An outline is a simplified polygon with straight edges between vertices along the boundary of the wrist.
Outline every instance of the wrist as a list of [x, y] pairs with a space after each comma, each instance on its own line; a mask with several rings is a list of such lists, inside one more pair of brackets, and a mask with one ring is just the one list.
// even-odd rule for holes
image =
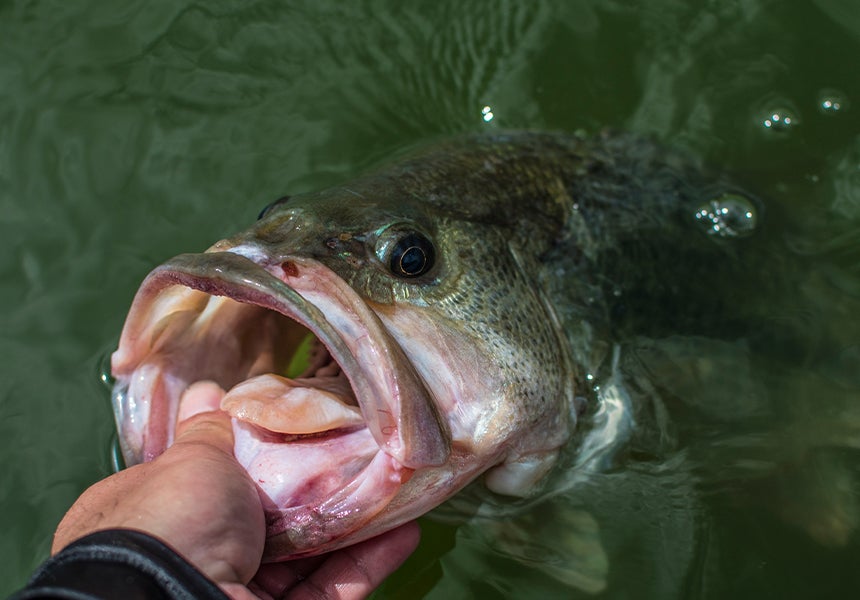
[[[184, 599], [206, 598], [224, 600], [228, 597], [216, 583], [206, 577], [185, 558], [159, 539], [139, 531], [127, 529], [110, 529], [95, 532], [71, 543], [42, 565], [33, 576], [28, 587], [14, 598], [22, 600], [33, 598], [75, 597], [92, 599], [115, 598], [124, 594], [140, 597], [166, 597]], [[69, 596], [66, 592], [73, 592], [75, 596]]]

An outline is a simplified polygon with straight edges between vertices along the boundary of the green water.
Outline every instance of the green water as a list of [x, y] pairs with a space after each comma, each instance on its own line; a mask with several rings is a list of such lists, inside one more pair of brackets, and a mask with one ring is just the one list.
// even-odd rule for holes
[[[737, 466], [698, 502], [686, 502], [699, 472], [665, 466], [664, 478], [642, 477], [638, 489], [618, 489], [625, 506], [583, 500], [571, 510], [553, 504], [526, 526], [540, 532], [537, 551], [574, 546], [598, 524], [609, 567], [605, 597], [845, 597], [859, 589], [858, 428], [852, 427], [860, 400], [858, 328], [860, 211], [860, 5], [854, 0], [799, 2], [736, 1], [375, 2], [210, 2], [95, 0], [88, 2], [0, 2], [0, 380], [0, 594], [17, 588], [46, 555], [57, 520], [83, 489], [110, 472], [109, 448], [113, 428], [106, 390], [98, 378], [138, 284], [152, 267], [176, 253], [198, 250], [248, 224], [272, 199], [345, 179], [390, 152], [424, 138], [480, 129], [530, 128], [595, 131], [606, 126], [645, 132], [733, 172], [782, 209], [772, 213], [771, 231], [784, 238], [786, 253], [759, 274], [762, 281], [800, 261], [811, 265], [802, 292], [817, 299], [797, 309], [792, 326], [809, 326], [807, 368], [802, 360], [786, 388], [812, 416], [772, 426], [797, 429], [797, 437], [821, 434], [826, 450], [781, 476], [744, 486], [728, 477], [751, 479], [760, 453], [706, 452], [708, 446], [689, 442], [703, 468], [730, 459]], [[381, 597], [576, 596], [586, 584], [566, 586], [540, 568], [513, 562], [473, 527], [461, 529], [427, 521], [421, 550], [383, 589]], [[586, 544], [575, 557], [585, 565], [600, 550]], [[781, 489], [794, 503], [771, 503]], [[622, 486], [639, 480], [611, 471]]]

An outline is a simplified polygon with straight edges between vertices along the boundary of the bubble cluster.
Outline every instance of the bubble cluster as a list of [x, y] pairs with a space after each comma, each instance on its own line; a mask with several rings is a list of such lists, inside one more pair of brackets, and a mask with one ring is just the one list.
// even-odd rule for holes
[[831, 89], [826, 89], [819, 92], [817, 102], [817, 106], [820, 112], [829, 115], [834, 115], [838, 113], [843, 112], [848, 108], [848, 102], [845, 94], [837, 90]]
[[742, 237], [752, 234], [757, 224], [757, 217], [754, 205], [750, 200], [738, 194], [732, 193], [726, 193], [715, 199], [710, 200], [698, 208], [695, 214], [696, 221], [701, 224], [708, 234], [726, 238], [731, 237]]
[[790, 109], [786, 107], [779, 107], [768, 110], [761, 119], [761, 124], [766, 130], [780, 132], [787, 132], [800, 123], [799, 119], [795, 113]]

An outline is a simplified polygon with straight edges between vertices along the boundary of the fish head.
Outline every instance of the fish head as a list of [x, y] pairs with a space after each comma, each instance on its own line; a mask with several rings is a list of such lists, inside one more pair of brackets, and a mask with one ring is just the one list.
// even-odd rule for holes
[[[557, 321], [537, 282], [532, 255], [510, 230], [418, 195], [393, 177], [369, 179], [362, 184], [289, 198], [267, 209], [255, 226], [200, 253], [181, 255], [156, 268], [143, 282], [133, 302], [112, 362], [115, 410], [124, 456], [128, 464], [154, 459], [172, 443], [180, 398], [196, 382], [213, 381], [225, 391], [221, 407], [233, 416], [236, 457], [259, 487], [267, 515], [267, 561], [319, 554], [378, 535], [436, 507], [483, 473], [489, 489], [506, 495], [526, 495], [549, 470], [573, 426], [570, 362]], [[307, 372], [289, 377], [285, 374], [299, 344], [310, 335], [313, 349]]]

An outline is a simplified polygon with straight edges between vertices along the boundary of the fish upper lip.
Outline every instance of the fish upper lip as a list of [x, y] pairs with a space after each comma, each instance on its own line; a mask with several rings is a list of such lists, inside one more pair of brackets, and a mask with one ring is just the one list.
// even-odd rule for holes
[[[390, 338], [372, 311], [354, 291], [333, 272], [314, 260], [293, 256], [277, 265], [262, 265], [240, 254], [228, 251], [178, 255], [153, 270], [143, 282], [131, 310], [121, 337], [119, 348], [112, 357], [112, 368], [116, 379], [132, 376], [146, 353], [140, 351], [139, 344], [149, 342], [143, 332], [148, 322], [144, 315], [157, 300], [159, 292], [172, 285], [179, 285], [214, 296], [225, 296], [240, 302], [273, 310], [296, 321], [313, 332], [327, 348], [349, 379], [366, 423], [378, 445], [403, 466], [411, 469], [444, 464], [450, 452], [450, 436], [435, 411], [431, 395], [414, 371], [397, 343]], [[327, 315], [318, 307], [320, 303], [326, 304]], [[147, 454], [157, 454], [165, 448], [156, 448]], [[175, 405], [166, 411], [175, 415]], [[290, 264], [288, 274], [281, 265]], [[167, 443], [171, 441], [173, 432], [168, 432]]]

